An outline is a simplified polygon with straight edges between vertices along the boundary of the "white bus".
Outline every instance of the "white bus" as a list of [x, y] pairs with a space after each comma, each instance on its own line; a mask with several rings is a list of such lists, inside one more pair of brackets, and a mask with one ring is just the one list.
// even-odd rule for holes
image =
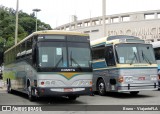
[[67, 96], [69, 99], [74, 100], [81, 95], [89, 95], [92, 89], [92, 74], [91, 59], [91, 55], [89, 35], [77, 32], [48, 30], [44, 31], [38, 31], [33, 33], [21, 41], [16, 45], [4, 52], [4, 78], [7, 82], [7, 90], [9, 94], [13, 90], [22, 92], [27, 93], [31, 101], [35, 100], [36, 97], [51, 96]]
[[[159, 80], [160, 78], [160, 41], [156, 41], [158, 42], [153, 42], [151, 43], [154, 49], [155, 57], [156, 60], [158, 65], [158, 70]], [[160, 87], [160, 80], [159, 82], [159, 89]]]
[[157, 90], [158, 88], [158, 83], [157, 66], [154, 55], [153, 49], [151, 44], [145, 44], [143, 40], [139, 39], [138, 37], [122, 35], [118, 35], [120, 36], [112, 36], [101, 38], [91, 42], [91, 44], [93, 55], [93, 91], [98, 91], [100, 95], [105, 95], [106, 91], [115, 92], [129, 92], [134, 95], [138, 94], [140, 92], [138, 91], [147, 90]]

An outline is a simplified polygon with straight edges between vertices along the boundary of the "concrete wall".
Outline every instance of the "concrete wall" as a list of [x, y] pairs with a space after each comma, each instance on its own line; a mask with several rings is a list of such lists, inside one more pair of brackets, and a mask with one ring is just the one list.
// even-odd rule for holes
[[[125, 13], [121, 14], [113, 15], [106, 16], [106, 23], [105, 21], [106, 29], [106, 35], [131, 35], [140, 37], [142, 39], [146, 40], [146, 42], [155, 41], [160, 41], [160, 10], [154, 10], [152, 11], [137, 12], [131, 13]], [[103, 37], [103, 33], [102, 16], [98, 17], [97, 17], [81, 20], [75, 20], [74, 22], [63, 25], [55, 28], [57, 30], [63, 30], [80, 31], [85, 33], [89, 33], [92, 40]]]

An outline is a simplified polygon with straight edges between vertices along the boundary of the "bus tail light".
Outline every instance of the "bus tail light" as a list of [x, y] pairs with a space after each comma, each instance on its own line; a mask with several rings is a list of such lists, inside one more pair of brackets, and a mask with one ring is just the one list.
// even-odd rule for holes
[[119, 77], [118, 80], [118, 82], [122, 83], [124, 80], [124, 78], [123, 77]]

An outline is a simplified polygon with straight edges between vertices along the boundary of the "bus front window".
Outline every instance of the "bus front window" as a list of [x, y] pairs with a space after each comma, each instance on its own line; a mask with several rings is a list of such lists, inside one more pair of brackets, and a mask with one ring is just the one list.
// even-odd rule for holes
[[91, 55], [90, 48], [88, 43], [68, 43], [68, 53], [69, 63], [69, 67], [81, 67], [79, 68], [84, 67], [88, 67], [92, 66], [90, 64], [91, 59]]
[[139, 62], [138, 59], [137, 47], [136, 47], [133, 45], [124, 44], [120, 44], [115, 46], [116, 48], [117, 62], [121, 64], [129, 64], [138, 63]]
[[153, 47], [152, 49], [151, 45], [145, 44], [119, 44], [115, 45], [117, 60], [118, 63], [123, 64], [127, 64], [142, 63], [146, 63], [150, 64], [155, 63], [155, 60], [153, 52]]
[[143, 63], [149, 63], [150, 64], [155, 63], [155, 59], [153, 51], [153, 47], [152, 49], [151, 45], [147, 44], [149, 45], [142, 45], [138, 47], [139, 49], [140, 57], [140, 61]]
[[67, 67], [67, 61], [66, 48], [66, 44], [63, 42], [42, 42], [40, 43], [39, 44], [39, 66], [42, 67]]

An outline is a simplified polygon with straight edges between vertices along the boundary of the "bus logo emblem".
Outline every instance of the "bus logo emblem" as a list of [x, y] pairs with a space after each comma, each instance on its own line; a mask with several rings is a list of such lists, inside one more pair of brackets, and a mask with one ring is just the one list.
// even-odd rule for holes
[[71, 71], [75, 71], [75, 69], [61, 69], [61, 71], [66, 71], [70, 72]]

